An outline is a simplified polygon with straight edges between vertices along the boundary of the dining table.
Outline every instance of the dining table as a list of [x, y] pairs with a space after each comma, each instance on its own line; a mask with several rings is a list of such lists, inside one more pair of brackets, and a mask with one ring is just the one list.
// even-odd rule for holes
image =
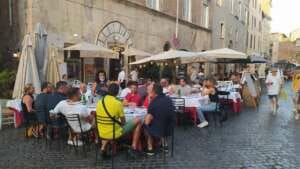
[[[133, 107], [127, 106], [129, 107], [124, 107], [124, 112], [126, 120], [132, 120], [137, 117], [142, 118], [140, 119], [144, 119], [144, 117], [145, 117], [147, 113], [147, 109], [143, 107]], [[96, 104], [89, 104], [91, 105], [87, 105], [88, 109], [89, 112], [91, 113], [95, 113], [96, 111]]]

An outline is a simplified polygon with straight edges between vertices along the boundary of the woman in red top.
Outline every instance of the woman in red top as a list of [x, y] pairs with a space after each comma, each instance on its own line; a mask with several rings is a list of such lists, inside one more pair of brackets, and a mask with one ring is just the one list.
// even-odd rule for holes
[[129, 95], [128, 93], [123, 102], [124, 106], [140, 106], [141, 104], [141, 98], [138, 93], [137, 90], [138, 86], [136, 82], [134, 84], [133, 82], [130, 86], [131, 93], [130, 91]]
[[147, 86], [147, 95], [143, 103], [143, 107], [147, 109], [149, 108], [147, 107], [151, 104], [149, 103], [154, 99], [152, 98], [151, 97], [151, 93], [153, 86], [154, 85], [151, 85]]

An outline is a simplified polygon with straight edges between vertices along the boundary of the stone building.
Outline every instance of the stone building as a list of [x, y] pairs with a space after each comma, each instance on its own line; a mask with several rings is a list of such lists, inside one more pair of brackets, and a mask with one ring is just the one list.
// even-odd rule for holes
[[271, 12], [272, 0], [262, 0], [261, 8], [262, 10], [262, 40], [261, 49], [260, 53], [267, 58], [271, 59], [270, 58], [269, 51], [270, 38], [271, 26], [272, 17], [271, 16]]
[[295, 40], [300, 39], [300, 28], [294, 30], [290, 33], [289, 37], [291, 41], [297, 41]]
[[[213, 0], [213, 14], [212, 19], [213, 17], [212, 26], [212, 49], [226, 48], [230, 48], [242, 52], [246, 52], [247, 20], [249, 1], [247, 0]], [[220, 73], [225, 72], [229, 73], [230, 71], [234, 71], [238, 66], [231, 64], [232, 65], [226, 64], [227, 65], [219, 64], [218, 65], [214, 65], [216, 70]]]
[[247, 47], [247, 54], [251, 55], [252, 54], [262, 54], [263, 42], [263, 28], [262, 30], [263, 25], [262, 8], [261, 9], [262, 1], [264, 0], [250, 0], [249, 3], [248, 23], [248, 29]]
[[272, 63], [277, 63], [275, 62], [281, 61], [298, 62], [296, 58], [297, 56], [297, 45], [298, 45], [295, 41], [291, 41], [285, 34], [281, 33], [273, 33], [271, 34], [270, 49], [270, 54]]
[[[178, 38], [175, 38], [176, 8], [176, 0], [50, 0], [29, 0], [17, 1], [15, 0], [13, 5], [17, 10], [17, 17], [18, 43], [26, 33], [32, 32], [37, 23], [41, 23], [45, 26], [48, 33], [48, 40], [51, 45], [61, 49], [72, 44], [83, 41], [93, 43], [117, 50], [123, 50], [132, 47], [149, 52], [154, 54], [162, 51], [162, 47], [166, 41], [170, 41], [173, 46], [177, 48], [198, 51], [207, 50], [211, 48], [211, 19], [210, 15], [211, 1], [207, 0], [179, 0], [179, 17]], [[71, 77], [88, 81], [92, 80], [95, 72], [100, 69], [105, 69], [111, 78], [115, 78], [122, 65], [128, 68], [128, 63], [130, 59], [120, 55], [120, 59], [97, 59], [85, 58], [83, 59], [79, 56], [87, 54], [82, 52], [77, 51], [69, 53], [61, 51], [60, 61], [68, 64], [68, 73]], [[239, 37], [244, 35], [239, 32]]]
[[245, 38], [247, 35], [247, 17], [248, 5], [248, 0], [213, 0], [213, 7], [214, 5], [213, 14], [212, 37], [212, 46], [214, 49], [223, 48], [231, 48], [242, 52], [246, 52], [246, 43]]

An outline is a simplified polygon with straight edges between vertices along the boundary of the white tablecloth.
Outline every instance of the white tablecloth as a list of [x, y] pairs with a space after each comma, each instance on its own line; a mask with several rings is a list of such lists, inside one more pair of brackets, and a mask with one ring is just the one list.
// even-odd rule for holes
[[6, 107], [15, 109], [16, 110], [20, 112], [22, 111], [21, 103], [21, 99], [14, 99], [16, 100], [11, 100], [7, 101], [6, 106]]
[[[133, 108], [129, 107], [125, 107], [124, 109], [125, 117], [127, 121], [130, 120], [131, 120], [137, 117], [144, 118], [147, 113], [147, 109], [140, 107]], [[88, 106], [89, 111], [91, 112], [95, 112], [96, 110], [96, 106]]]
[[[201, 106], [201, 102], [202, 98], [199, 96], [184, 96], [186, 97], [181, 97], [185, 99], [185, 107], [199, 107]], [[230, 95], [229, 93], [228, 99], [232, 100], [233, 102], [237, 102], [238, 99], [241, 99], [241, 96], [239, 92], [230, 92]], [[220, 97], [220, 99], [226, 98], [224, 97]]]

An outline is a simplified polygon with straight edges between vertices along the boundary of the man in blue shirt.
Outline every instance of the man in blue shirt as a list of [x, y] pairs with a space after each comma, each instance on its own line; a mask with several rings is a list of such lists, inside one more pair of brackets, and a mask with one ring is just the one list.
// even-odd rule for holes
[[173, 130], [175, 125], [175, 108], [173, 104], [171, 99], [163, 94], [163, 87], [158, 84], [152, 84], [152, 89], [149, 94], [151, 98], [154, 98], [151, 102], [148, 108], [148, 113], [145, 118], [144, 124], [147, 141], [148, 150], [147, 153], [149, 155], [153, 155], [154, 153], [153, 139], [158, 138], [160, 139], [162, 148], [166, 151], [168, 150], [167, 143], [163, 138], [164, 137], [172, 135]]

